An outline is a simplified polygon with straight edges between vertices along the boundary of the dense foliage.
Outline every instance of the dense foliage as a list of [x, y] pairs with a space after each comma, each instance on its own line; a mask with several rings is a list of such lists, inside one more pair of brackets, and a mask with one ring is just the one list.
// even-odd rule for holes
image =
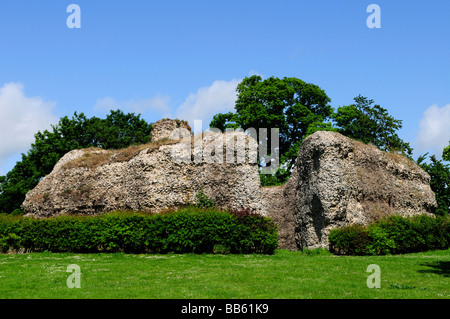
[[308, 83], [296, 78], [286, 78], [281, 79], [273, 77], [264, 80], [259, 76], [245, 77], [237, 87], [238, 96], [235, 105], [235, 112], [215, 115], [209, 126], [223, 130], [227, 128], [241, 128], [245, 130], [254, 127], [257, 131], [261, 128], [269, 129], [274, 128], [279, 128], [279, 148], [280, 162], [288, 165], [287, 169], [276, 171], [276, 181], [285, 182], [290, 174], [289, 170], [298, 152], [299, 146], [309, 126], [314, 123], [326, 120], [332, 114], [332, 109], [329, 104], [330, 99], [321, 88], [316, 85]]
[[38, 219], [7, 215], [0, 216], [0, 251], [6, 252], [10, 249], [16, 250], [62, 252], [92, 252], [165, 253], [169, 252], [182, 253], [213, 253], [217, 252], [244, 253], [257, 253], [272, 254], [277, 246], [277, 227], [271, 219], [258, 215], [246, 213], [230, 213], [211, 209], [207, 210], [191, 207], [174, 212], [151, 215], [147, 214], [116, 212], [93, 217], [81, 216], [63, 216], [44, 219]]
[[412, 155], [412, 149], [409, 144], [400, 139], [396, 131], [402, 128], [402, 121], [396, 119], [390, 115], [387, 110], [379, 105], [375, 104], [373, 100], [367, 98], [360, 95], [354, 98], [355, 104], [339, 107], [332, 117], [336, 124], [337, 131], [346, 136], [360, 141], [367, 144], [371, 143], [384, 151], [401, 153], [408, 156]]
[[438, 160], [435, 155], [431, 155], [429, 163], [425, 162], [428, 153], [420, 156], [417, 162], [431, 177], [430, 185], [432, 189], [436, 196], [437, 205], [436, 214], [443, 216], [448, 215], [449, 210], [450, 206], [450, 164], [445, 163], [444, 159], [445, 160], [450, 161], [449, 155], [446, 154], [446, 150], [450, 150], [450, 146], [444, 149], [443, 160]]
[[330, 251], [338, 254], [355, 255], [377, 255], [407, 253], [418, 252], [436, 249], [445, 249], [449, 248], [450, 240], [450, 220], [449, 216], [436, 218], [425, 215], [420, 215], [409, 218], [394, 215], [378, 221], [367, 226], [351, 225], [340, 228], [331, 229], [329, 236]]
[[443, 156], [442, 156], [445, 161], [449, 161], [450, 163], [450, 143], [448, 146], [444, 148], [443, 152]]
[[52, 126], [52, 131], [38, 132], [35, 136], [35, 140], [27, 154], [22, 154], [22, 158], [7, 175], [0, 177], [0, 212], [9, 213], [19, 209], [27, 192], [35, 187], [41, 178], [49, 174], [59, 159], [66, 153], [74, 149], [93, 147], [100, 147], [106, 149], [118, 149], [126, 147], [132, 144], [142, 144], [150, 141], [151, 125], [134, 113], [126, 114], [119, 110], [112, 111], [104, 120], [96, 117], [88, 118], [82, 113], [76, 114], [70, 119], [66, 116], [60, 119], [57, 125]]
[[195, 203], [194, 205], [199, 208], [214, 208], [215, 206], [214, 200], [206, 195], [204, 193], [202, 188], [196, 195], [195, 198]]

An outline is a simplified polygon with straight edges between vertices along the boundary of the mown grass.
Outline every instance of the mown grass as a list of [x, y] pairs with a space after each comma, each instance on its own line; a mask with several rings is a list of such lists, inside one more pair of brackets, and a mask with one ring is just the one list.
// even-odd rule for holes
[[[24, 254], [0, 255], [0, 298], [30, 299], [35, 298], [82, 298], [115, 299], [138, 298], [196, 299], [201, 298], [213, 299], [232, 298], [245, 299], [249, 298], [286, 299], [321, 298], [391, 298], [435, 299], [450, 298], [450, 250], [400, 255], [360, 257], [342, 256], [335, 256], [328, 253], [307, 253], [279, 250], [273, 255], [253, 255], [173, 254], [160, 255], [108, 254], [36, 253]], [[378, 264], [381, 270], [381, 288], [368, 288], [366, 282], [369, 275], [366, 271], [369, 264]], [[70, 274], [67, 270], [69, 264], [78, 264], [81, 269], [81, 288], [67, 288], [67, 279]]]

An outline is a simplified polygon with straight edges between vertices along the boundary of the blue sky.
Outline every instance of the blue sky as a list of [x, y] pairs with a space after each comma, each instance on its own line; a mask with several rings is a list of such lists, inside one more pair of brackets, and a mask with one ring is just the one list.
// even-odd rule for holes
[[[141, 113], [147, 121], [153, 122], [163, 117], [176, 117], [188, 120], [201, 119], [207, 126], [213, 114], [233, 110], [236, 84], [245, 76], [256, 74], [266, 77], [295, 77], [320, 86], [328, 95], [334, 108], [352, 103], [354, 97], [360, 94], [373, 99], [397, 119], [404, 120], [400, 136], [415, 148], [415, 157], [427, 151], [440, 155], [450, 139], [450, 22], [448, 18], [450, 4], [449, 0], [417, 1], [370, 1], [352, 0], [286, 1], [242, 0], [214, 1], [210, 0], [154, 1], [15, 0], [0, 2], [0, 112], [0, 174], [5, 174], [30, 146], [37, 131], [47, 129], [65, 115], [71, 116], [76, 111], [91, 116], [105, 117], [109, 110], [119, 108], [127, 112]], [[65, 11], [71, 2], [80, 6], [81, 12], [81, 29], [69, 29], [65, 20], [72, 14]], [[368, 28], [366, 21], [370, 14], [365, 10], [372, 2], [381, 8], [381, 28]]]

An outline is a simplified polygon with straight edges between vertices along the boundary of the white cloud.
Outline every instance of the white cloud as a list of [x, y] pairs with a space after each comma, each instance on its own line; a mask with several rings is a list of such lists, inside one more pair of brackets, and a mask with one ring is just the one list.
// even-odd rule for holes
[[118, 103], [114, 98], [108, 96], [101, 99], [97, 99], [97, 102], [95, 106], [94, 105], [94, 110], [102, 110], [100, 111], [109, 110], [114, 110], [118, 108], [119, 108]]
[[193, 129], [194, 120], [202, 120], [203, 125], [203, 129], [208, 128], [213, 116], [218, 113], [225, 113], [230, 111], [234, 111], [235, 102], [237, 97], [236, 88], [241, 80], [237, 79], [234, 79], [230, 81], [225, 81], [221, 80], [215, 81], [209, 86], [200, 88], [196, 93], [191, 93], [181, 105], [176, 109], [175, 114], [177, 118], [187, 120]]
[[108, 96], [101, 99], [98, 99], [96, 104], [94, 107], [95, 110], [113, 110], [120, 109], [124, 111], [138, 113], [142, 114], [148, 111], [155, 113], [159, 116], [164, 117], [168, 116], [171, 112], [169, 105], [170, 98], [166, 96], [158, 96], [160, 95], [154, 97], [145, 99], [135, 99], [123, 101], [118, 101], [113, 98]]
[[[34, 140], [34, 134], [45, 129], [50, 129], [50, 124], [55, 124], [59, 119], [51, 112], [57, 103], [45, 101], [40, 97], [26, 97], [24, 91], [24, 84], [12, 82], [6, 84], [0, 89], [0, 165], [5, 164], [10, 157], [18, 153], [25, 152], [30, 148], [31, 144]], [[4, 168], [2, 167], [0, 174], [5, 174]]]
[[425, 111], [420, 123], [420, 129], [416, 138], [415, 147], [418, 152], [422, 153], [427, 151], [431, 154], [436, 154], [437, 158], [441, 158], [443, 149], [445, 146], [449, 145], [450, 137], [450, 103], [440, 108], [435, 103]]
[[[143, 114], [147, 111], [151, 111], [152, 117], [157, 120], [163, 118], [176, 118], [188, 121], [191, 126], [194, 130], [207, 129], [214, 115], [218, 113], [225, 113], [230, 111], [234, 111], [235, 103], [237, 97], [236, 88], [242, 79], [234, 79], [229, 81], [219, 80], [215, 81], [209, 86], [200, 88], [194, 93], [189, 94], [183, 102], [175, 107], [170, 108], [170, 97], [166, 96], [157, 96], [145, 99], [138, 99], [119, 101], [112, 97], [108, 96], [97, 100], [94, 110], [101, 111], [120, 109], [129, 112], [135, 112]], [[202, 120], [203, 128], [194, 127], [194, 120]]]
[[247, 75], [249, 77], [254, 76], [252, 75], [262, 76], [260, 77], [265, 78], [265, 76], [257, 71], [257, 70], [256, 70], [253, 69], [249, 71]]

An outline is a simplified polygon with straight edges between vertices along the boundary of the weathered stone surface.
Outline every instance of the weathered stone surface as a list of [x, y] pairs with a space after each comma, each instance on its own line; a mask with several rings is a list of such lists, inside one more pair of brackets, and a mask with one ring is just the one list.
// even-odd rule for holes
[[[261, 201], [261, 190], [257, 162], [238, 162], [236, 158], [230, 164], [230, 151], [227, 155], [226, 146], [239, 139], [246, 141], [243, 149], [245, 156], [256, 157], [257, 145], [255, 140], [240, 132], [232, 132], [224, 134], [211, 133], [196, 137], [195, 143], [189, 136], [184, 142], [166, 141], [131, 147], [125, 150], [111, 151], [96, 149], [75, 150], [68, 153], [60, 160], [49, 175], [42, 179], [36, 187], [28, 193], [22, 207], [25, 213], [30, 216], [44, 217], [65, 214], [96, 214], [106, 211], [123, 209], [136, 211], [140, 210], [157, 212], [169, 208], [178, 207], [194, 202], [196, 193], [202, 189], [206, 195], [212, 198], [220, 208], [235, 208], [248, 207], [265, 215], [265, 210]], [[187, 155], [180, 158], [186, 162], [173, 159], [176, 154]], [[233, 154], [240, 153], [235, 149]]]
[[187, 121], [181, 120], [176, 119], [176, 120], [169, 119], [165, 118], [167, 119], [162, 119], [156, 122], [152, 126], [152, 141], [156, 141], [166, 139], [177, 139], [182, 138], [188, 136], [192, 134], [192, 130]]
[[409, 216], [417, 214], [430, 214], [436, 206], [435, 196], [430, 187], [430, 176], [412, 161], [400, 155], [383, 152], [374, 146], [355, 141], [335, 132], [319, 131], [308, 137], [301, 145], [295, 167], [298, 181], [294, 183], [286, 184], [285, 188], [292, 188], [296, 195], [294, 212], [296, 241], [299, 248], [315, 248], [319, 247], [328, 248], [328, 235], [330, 230], [335, 227], [350, 224], [366, 224], [383, 216], [394, 214]]
[[294, 214], [296, 194], [294, 191], [297, 187], [290, 187], [294, 183], [295, 177], [292, 175], [287, 184], [278, 186], [262, 187], [262, 195], [263, 203], [266, 208], [268, 216], [278, 225], [278, 240], [279, 248], [294, 251], [298, 249], [295, 240], [295, 225]]

